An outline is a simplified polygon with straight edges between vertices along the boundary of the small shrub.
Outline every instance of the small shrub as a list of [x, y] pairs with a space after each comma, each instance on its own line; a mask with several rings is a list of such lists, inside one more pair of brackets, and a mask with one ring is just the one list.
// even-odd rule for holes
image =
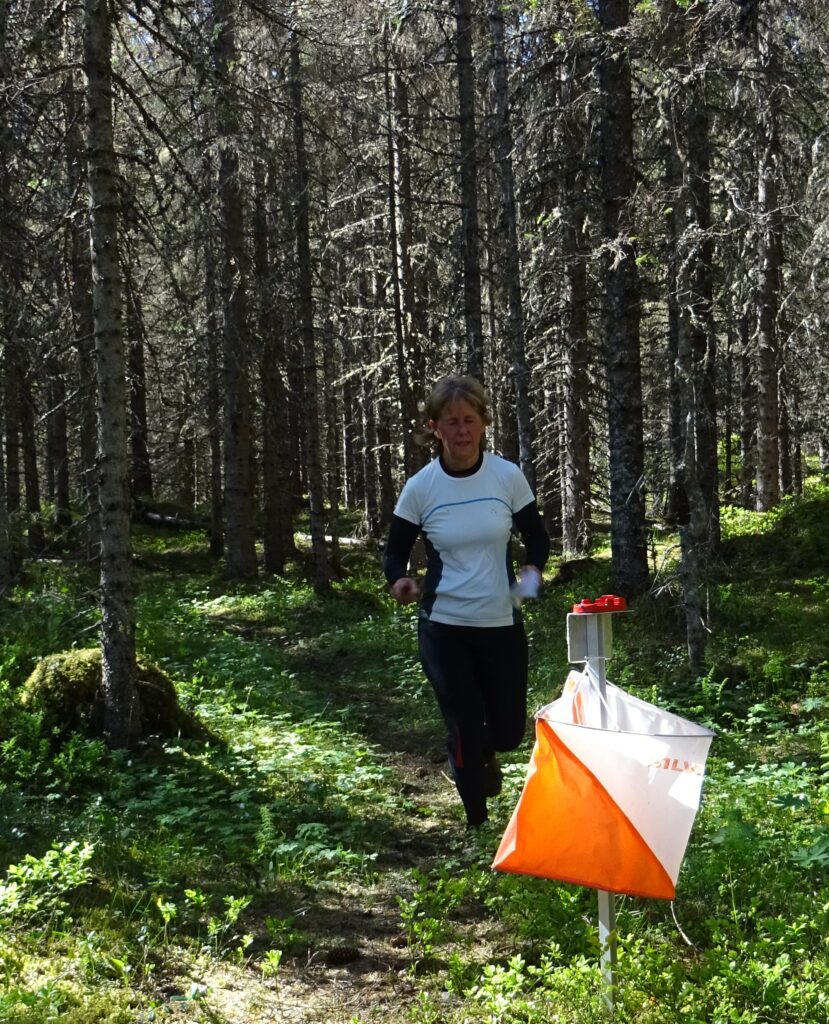
[[82, 846], [75, 840], [62, 847], [56, 846], [39, 859], [29, 854], [18, 864], [11, 865], [8, 869], [6, 881], [0, 885], [0, 921], [23, 921], [29, 925], [62, 909], [65, 904], [64, 895], [89, 881], [89, 865], [93, 852], [91, 844]]

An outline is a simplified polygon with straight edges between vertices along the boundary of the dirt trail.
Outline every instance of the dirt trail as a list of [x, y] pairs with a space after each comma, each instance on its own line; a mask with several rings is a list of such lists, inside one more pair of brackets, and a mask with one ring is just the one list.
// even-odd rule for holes
[[[180, 980], [184, 990], [193, 980], [208, 987], [207, 1004], [216, 1015], [203, 1018], [215, 1024], [369, 1024], [407, 1021], [418, 992], [445, 964], [422, 959], [422, 953], [409, 947], [402, 924], [398, 898], [412, 894], [411, 869], [436, 869], [448, 856], [481, 863], [491, 856], [486, 843], [470, 843], [463, 830], [455, 791], [444, 766], [406, 752], [388, 756], [398, 772], [400, 789], [420, 806], [432, 808], [432, 815], [413, 817], [409, 836], [392, 849], [380, 850], [373, 873], [365, 883], [352, 879], [330, 882], [316, 888], [296, 914], [296, 927], [311, 940], [303, 951], [293, 949], [285, 956], [275, 979], [263, 979], [256, 966], [224, 965], [203, 976]], [[481, 925], [480, 919], [470, 911], [469, 920], [453, 921], [459, 929]], [[181, 1005], [186, 1019], [194, 1020]]]

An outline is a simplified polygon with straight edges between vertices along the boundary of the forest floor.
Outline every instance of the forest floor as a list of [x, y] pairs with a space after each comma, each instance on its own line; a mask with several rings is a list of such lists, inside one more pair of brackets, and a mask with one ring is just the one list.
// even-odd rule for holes
[[[250, 1022], [339, 1022], [407, 1020], [424, 977], [446, 971], [446, 957], [425, 956], [416, 941], [410, 946], [401, 915], [400, 900], [412, 896], [412, 872], [418, 870], [428, 876], [450, 862], [459, 871], [472, 862], [482, 867], [498, 845], [492, 828], [480, 837], [466, 838], [454, 812], [451, 780], [432, 763], [435, 759], [401, 753], [388, 759], [396, 790], [425, 808], [412, 822], [410, 832], [399, 836], [376, 856], [371, 876], [305, 892], [291, 916], [303, 935], [290, 955], [282, 958], [277, 979], [265, 980], [243, 965], [212, 964], [208, 972], [197, 979], [211, 992], [211, 1004], [227, 1024], [246, 1024]], [[484, 964], [496, 956], [497, 942], [486, 935], [493, 930], [473, 905], [454, 909], [454, 929], [465, 946], [475, 945], [476, 955]], [[194, 978], [188, 974], [182, 980], [189, 984]]]
[[[31, 564], [21, 585], [5, 598], [0, 627], [0, 867], [0, 1024], [129, 1024], [165, 1020], [210, 1024], [376, 1024], [588, 1024], [607, 1018], [599, 973], [595, 892], [579, 887], [491, 871], [492, 858], [522, 786], [533, 736], [504, 761], [504, 793], [491, 803], [491, 824], [469, 835], [444, 759], [442, 725], [417, 660], [415, 610], [394, 608], [382, 588], [376, 555], [355, 545], [342, 549], [343, 575], [327, 597], [317, 597], [299, 574], [231, 585], [207, 554], [204, 535], [141, 527], [136, 534], [138, 648], [173, 679], [181, 700], [213, 732], [211, 741], [152, 738], [134, 753], [112, 752], [82, 733], [67, 734], [20, 701], [25, 680], [40, 656], [96, 643], [95, 576], [60, 557]], [[765, 516], [725, 509], [723, 552], [711, 571], [709, 670], [701, 680], [689, 677], [667, 542], [657, 553], [657, 587], [618, 623], [609, 676], [626, 689], [716, 729], [703, 800], [673, 902], [618, 898], [619, 979], [614, 1020], [642, 1024], [827, 1024], [829, 1017], [829, 680], [829, 489], [815, 484], [809, 497]], [[526, 607], [531, 650], [531, 712], [557, 695], [567, 672], [565, 617], [573, 601], [609, 590], [607, 553], [599, 550], [563, 578], [554, 559], [541, 600]]]
[[[210, 1007], [224, 1024], [263, 1022], [363, 1022], [408, 1020], [417, 1015], [417, 995], [445, 975], [450, 951], [463, 949], [479, 966], [510, 958], [513, 937], [488, 916], [475, 901], [447, 898], [445, 908], [417, 888], [433, 878], [469, 870], [488, 871], [515, 797], [527, 746], [516, 756], [505, 796], [490, 802], [494, 820], [475, 832], [468, 833], [446, 759], [442, 728], [423, 681], [406, 687], [407, 695], [427, 703], [414, 714], [399, 701], [386, 702], [380, 688], [354, 712], [353, 675], [363, 663], [360, 655], [335, 643], [333, 651], [326, 646], [330, 623], [311, 616], [300, 633], [284, 634], [277, 624], [221, 612], [211, 618], [218, 633], [239, 636], [247, 643], [272, 642], [274, 628], [280, 636], [282, 655], [289, 661], [302, 664], [303, 689], [324, 702], [325, 716], [336, 721], [345, 715], [372, 744], [374, 757], [383, 767], [383, 787], [394, 795], [394, 826], [372, 853], [370, 870], [320, 877], [293, 887], [290, 895], [271, 905], [267, 901], [245, 922], [254, 936], [241, 962], [210, 960], [202, 970], [187, 962], [183, 975], [167, 977], [166, 992], [184, 994], [196, 983], [210, 993]], [[260, 950], [272, 946], [264, 920], [276, 912], [287, 940], [276, 977], [267, 979], [249, 968]], [[185, 1000], [173, 1005], [180, 1019], [199, 1018], [200, 1008]], [[164, 572], [171, 552], [164, 552], [153, 564], [154, 571]], [[451, 924], [440, 918], [443, 909], [451, 909]], [[398, 650], [389, 660], [396, 665], [402, 656]], [[172, 561], [181, 563], [181, 553], [172, 552]]]

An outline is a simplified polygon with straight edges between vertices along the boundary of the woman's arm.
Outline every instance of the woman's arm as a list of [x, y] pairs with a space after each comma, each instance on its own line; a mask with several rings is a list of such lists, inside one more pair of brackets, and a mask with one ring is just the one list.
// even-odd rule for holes
[[407, 577], [408, 563], [412, 548], [420, 531], [420, 526], [394, 514], [391, 522], [388, 539], [384, 555], [383, 565], [384, 573], [388, 582], [392, 587], [400, 578]]
[[513, 519], [518, 530], [525, 547], [527, 564], [536, 568], [538, 572], [542, 572], [549, 556], [550, 546], [550, 540], [539, 513], [537, 505], [534, 499], [513, 515]]

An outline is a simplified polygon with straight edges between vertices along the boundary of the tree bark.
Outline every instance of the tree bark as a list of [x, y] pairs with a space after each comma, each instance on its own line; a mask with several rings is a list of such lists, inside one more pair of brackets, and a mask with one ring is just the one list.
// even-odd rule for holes
[[[686, 142], [687, 185], [686, 189], [687, 227], [689, 253], [686, 262], [689, 266], [689, 311], [694, 372], [695, 403], [694, 416], [695, 448], [698, 481], [705, 507], [707, 544], [712, 552], [717, 550], [720, 541], [718, 485], [716, 372], [717, 368], [717, 335], [713, 320], [713, 240], [711, 218], [710, 175], [710, 131], [707, 98], [703, 76], [688, 66], [690, 81], [685, 94], [684, 131]], [[700, 4], [695, 4], [685, 12], [690, 48], [700, 64], [704, 62], [705, 35], [699, 21], [702, 17]]]
[[789, 415], [789, 382], [785, 361], [785, 346], [783, 348], [780, 371], [777, 380], [777, 387], [779, 398], [777, 433], [779, 439], [780, 461], [780, 476], [779, 485], [781, 495], [792, 493], [794, 486], [794, 472], [792, 468], [792, 442], [791, 421]]
[[304, 401], [302, 410], [305, 427], [305, 462], [307, 477], [312, 554], [311, 565], [311, 581], [316, 592], [326, 592], [330, 586], [332, 571], [325, 536], [324, 490], [320, 452], [320, 431], [319, 400], [310, 243], [309, 188], [301, 71], [299, 34], [295, 28], [291, 33], [289, 87], [292, 106], [295, 167], [295, 184], [294, 188], [298, 299], [297, 312], [303, 357]]
[[[6, 469], [5, 488], [7, 509], [12, 519], [19, 518], [22, 499], [20, 453], [20, 413], [22, 378], [19, 343], [15, 337], [9, 336], [6, 341], [4, 356], [4, 383], [5, 387], [4, 404], [5, 465]], [[16, 316], [9, 301], [4, 311], [10, 322]]]
[[403, 432], [403, 459], [406, 476], [412, 475], [419, 467], [418, 454], [413, 438], [417, 423], [417, 401], [412, 382], [411, 337], [412, 329], [411, 306], [408, 311], [404, 307], [404, 296], [408, 293], [413, 304], [408, 228], [404, 221], [400, 191], [406, 173], [401, 147], [399, 121], [401, 105], [405, 108], [401, 93], [403, 85], [399, 75], [394, 88], [392, 82], [390, 33], [387, 24], [384, 30], [384, 78], [387, 114], [387, 164], [389, 241], [392, 271], [391, 278], [397, 376]]
[[20, 422], [26, 501], [28, 552], [30, 556], [38, 556], [42, 554], [45, 546], [45, 538], [41, 514], [41, 494], [37, 454], [37, 441], [35, 429], [35, 406], [28, 368], [21, 367], [22, 371], [20, 378]]
[[[12, 573], [17, 574], [22, 562], [21, 517], [21, 503], [22, 497], [20, 455], [20, 389], [21, 373], [17, 341], [13, 336], [6, 339], [3, 355], [3, 438], [5, 449], [4, 457], [5, 465], [4, 490], [12, 565]], [[3, 311], [8, 321], [16, 317], [10, 287], [6, 291], [6, 307]]]
[[325, 437], [326, 463], [325, 486], [327, 496], [329, 529], [331, 538], [330, 545], [330, 561], [336, 570], [339, 566], [339, 499], [341, 484], [340, 459], [340, 441], [338, 429], [337, 398], [335, 383], [336, 375], [336, 343], [333, 313], [329, 313], [325, 323], [323, 335], [323, 400], [325, 419]]
[[[224, 505], [222, 471], [223, 462], [222, 441], [223, 432], [219, 359], [220, 326], [217, 305], [218, 293], [215, 250], [209, 229], [211, 208], [209, 200], [205, 199], [201, 223], [203, 242], [205, 325], [202, 341], [206, 370], [204, 397], [209, 449], [210, 513], [209, 548], [212, 558], [221, 558], [224, 552]], [[210, 196], [215, 190], [215, 180], [206, 131], [202, 130], [203, 157], [202, 162], [203, 189]]]
[[[664, 515], [667, 523], [673, 527], [686, 521], [688, 513], [686, 497], [680, 478], [680, 469], [685, 453], [684, 433], [677, 368], [681, 312], [679, 277], [680, 255], [680, 229], [683, 181], [681, 164], [676, 145], [677, 126], [671, 96], [665, 96], [661, 105], [666, 131], [665, 145], [666, 233], [666, 290], [667, 324], [666, 350], [668, 401], [668, 481]], [[669, 0], [667, 6], [672, 13], [676, 10], [674, 0]]]
[[223, 462], [222, 439], [222, 411], [219, 360], [220, 327], [216, 304], [217, 287], [214, 250], [211, 241], [207, 238], [204, 249], [205, 267], [204, 279], [206, 312], [205, 337], [205, 349], [207, 373], [205, 397], [208, 429], [210, 472], [210, 504], [211, 510], [209, 547], [212, 558], [220, 558], [224, 552], [224, 504], [222, 470]]
[[2, 445], [0, 443], [0, 597], [10, 587], [13, 581], [13, 565], [8, 513], [6, 503], [4, 461]]
[[[65, 75], [62, 86], [67, 192], [67, 205], [71, 212], [67, 219], [68, 287], [73, 339], [77, 362], [80, 460], [79, 471], [82, 500], [82, 535], [89, 561], [96, 561], [100, 552], [100, 512], [96, 463], [97, 427], [91, 258], [87, 223], [82, 198], [88, 192], [87, 169], [85, 160], [82, 127], [80, 85], [71, 69]], [[77, 62], [72, 19], [67, 16], [64, 34], [64, 58], [70, 69]]]
[[803, 455], [801, 437], [802, 439], [802, 425], [800, 419], [800, 401], [797, 385], [792, 385], [790, 403], [791, 409], [791, 420], [793, 439], [792, 480], [793, 493], [800, 498], [803, 494]]
[[[22, 260], [12, 240], [22, 237], [17, 223], [19, 216], [12, 196], [12, 167], [18, 142], [14, 137], [11, 119], [5, 108], [0, 120], [0, 236], [2, 243], [0, 262], [0, 323], [2, 327], [0, 338], [0, 453], [0, 470], [4, 474], [1, 483], [3, 508], [0, 514], [0, 587], [8, 585], [17, 571], [20, 561], [19, 519], [20, 495], [18, 384], [17, 324], [19, 316]], [[7, 46], [8, 0], [0, 0], [0, 95], [5, 96], [7, 88], [11, 92], [13, 72]]]
[[370, 535], [375, 538], [380, 538], [382, 528], [378, 496], [378, 474], [376, 449], [378, 444], [375, 408], [374, 391], [368, 378], [364, 374], [360, 381], [360, 407], [362, 420], [364, 444], [362, 451], [364, 488], [365, 494], [364, 505], [365, 515]]
[[[360, 373], [358, 388], [359, 411], [361, 422], [361, 448], [360, 453], [362, 469], [359, 479], [362, 486], [364, 513], [370, 536], [378, 539], [382, 529], [379, 508], [378, 489], [377, 435], [375, 409], [374, 386], [375, 375]], [[376, 345], [371, 315], [369, 311], [369, 286], [366, 270], [362, 266], [357, 278], [357, 293], [360, 312], [359, 321], [360, 353], [358, 357], [363, 365], [374, 365]]]
[[714, 354], [712, 312], [712, 254], [708, 154], [709, 147], [706, 96], [692, 59], [704, 40], [697, 6], [681, 9], [674, 0], [666, 0], [663, 8], [666, 67], [676, 69], [677, 77], [670, 82], [671, 94], [663, 107], [667, 124], [668, 172], [671, 242], [669, 282], [674, 291], [675, 323], [675, 364], [673, 378], [676, 390], [678, 436], [672, 438], [681, 553], [680, 575], [689, 661], [696, 676], [701, 673], [705, 650], [705, 630], [701, 595], [711, 549], [718, 543], [717, 469], [716, 456], [716, 411], [713, 368]]
[[127, 307], [127, 332], [129, 384], [131, 491], [133, 500], [153, 498], [153, 483], [148, 441], [147, 391], [144, 352], [144, 334], [140, 298], [135, 284], [131, 259], [124, 260]]
[[744, 309], [738, 319], [739, 360], [740, 382], [740, 451], [741, 455], [740, 486], [740, 502], [743, 507], [748, 508], [752, 507], [752, 492], [755, 472], [756, 442], [756, 389], [753, 369], [749, 314]]
[[518, 438], [519, 462], [523, 472], [534, 491], [536, 486], [529, 381], [530, 377], [526, 359], [524, 319], [514, 174], [512, 158], [513, 144], [505, 38], [505, 27], [502, 0], [490, 0], [488, 11], [491, 41], [492, 81], [491, 96], [493, 120], [492, 145], [500, 196], [497, 226], [499, 260], [494, 269], [496, 310], [507, 306], [507, 329], [510, 370]]
[[580, 130], [577, 112], [579, 58], [575, 56], [575, 67], [567, 70], [562, 92], [562, 104], [564, 108], [563, 148], [562, 257], [564, 265], [564, 297], [565, 319], [563, 345], [563, 387], [565, 443], [562, 489], [562, 550], [568, 554], [584, 554], [591, 544], [590, 402], [587, 285], [587, 246], [584, 231], [587, 204], [584, 192], [582, 165], [583, 134]]
[[731, 310], [727, 308], [726, 313], [727, 322], [726, 331], [725, 373], [723, 402], [724, 418], [723, 426], [724, 442], [724, 467], [723, 494], [727, 502], [731, 500], [733, 488], [733, 447], [734, 419], [732, 406], [734, 373], [733, 349], [734, 333], [732, 325], [733, 314]]
[[140, 707], [136, 681], [128, 483], [126, 365], [121, 309], [121, 279], [118, 248], [118, 188], [113, 136], [111, 53], [111, 30], [107, 0], [84, 0], [84, 68], [86, 79], [86, 111], [94, 337], [98, 406], [98, 483], [101, 512], [101, 545], [102, 685], [104, 697], [104, 738], [112, 748], [131, 747], [140, 735]]
[[472, 17], [470, 0], [455, 0], [457, 68], [458, 72], [458, 102], [460, 133], [459, 169], [460, 173], [461, 235], [463, 299], [466, 345], [466, 370], [484, 384], [484, 359], [481, 290], [479, 223], [478, 208], [478, 164], [475, 104], [475, 79], [472, 44]]
[[779, 443], [778, 430], [779, 408], [778, 377], [779, 344], [777, 323], [781, 299], [783, 248], [783, 224], [779, 200], [780, 154], [778, 99], [778, 88], [773, 44], [763, 27], [757, 37], [759, 72], [760, 119], [758, 145], [758, 229], [757, 418], [756, 507], [758, 511], [767, 511], [779, 502]]
[[640, 350], [640, 295], [631, 208], [635, 184], [630, 60], [626, 44], [620, 34], [628, 25], [629, 9], [628, 0], [598, 0], [599, 21], [605, 33], [599, 65], [599, 85], [601, 101], [601, 182], [605, 246], [604, 269], [605, 293], [605, 353], [608, 401], [610, 497], [611, 505], [611, 555], [613, 590], [630, 598], [644, 592], [649, 584], [645, 525], [643, 417]]
[[225, 543], [228, 576], [238, 579], [255, 578], [257, 574], [251, 470], [251, 403], [249, 374], [250, 346], [247, 305], [247, 256], [245, 248], [243, 203], [240, 176], [238, 129], [240, 114], [234, 79], [234, 68], [238, 58], [235, 35], [236, 0], [213, 0], [213, 61], [217, 79], [216, 124], [218, 138], [220, 214], [222, 242], [221, 285], [225, 433], [224, 454]]
[[[9, 517], [6, 501], [4, 456], [2, 443], [0, 443], [0, 597], [10, 587], [13, 581], [13, 561]], [[0, 386], [0, 423], [3, 423], [3, 408], [5, 396]]]
[[291, 475], [288, 412], [288, 398], [284, 319], [279, 291], [280, 276], [270, 244], [268, 217], [274, 215], [269, 201], [276, 186], [275, 169], [258, 164], [254, 220], [254, 265], [258, 295], [259, 332], [261, 348], [260, 375], [262, 390], [262, 458], [264, 523], [263, 534], [265, 571], [276, 574], [284, 573], [287, 561], [294, 551], [290, 494], [286, 484]]
[[53, 350], [47, 359], [48, 386], [47, 391], [48, 410], [47, 419], [47, 460], [50, 467], [51, 490], [49, 496], [54, 505], [54, 525], [58, 531], [64, 531], [71, 523], [68, 435], [68, 425], [66, 408], [67, 394], [63, 365]]

